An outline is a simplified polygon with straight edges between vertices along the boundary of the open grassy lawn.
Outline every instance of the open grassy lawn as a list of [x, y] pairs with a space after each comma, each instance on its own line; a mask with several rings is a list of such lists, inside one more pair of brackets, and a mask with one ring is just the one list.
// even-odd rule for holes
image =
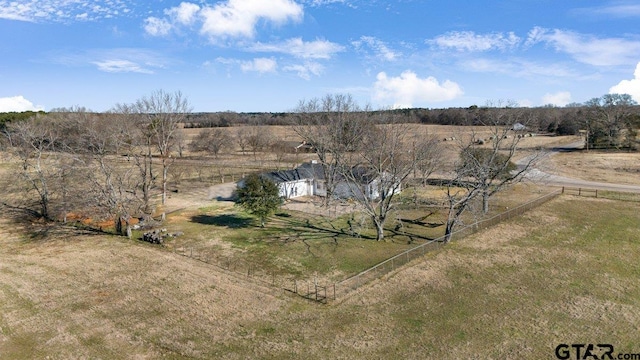
[[[375, 231], [369, 218], [361, 214], [348, 213], [337, 217], [313, 215], [301, 211], [283, 210], [271, 217], [265, 228], [260, 228], [256, 220], [229, 202], [212, 202], [210, 206], [197, 209], [189, 209], [170, 214], [166, 226], [169, 232], [183, 232], [183, 236], [169, 240], [166, 244], [168, 250], [188, 255], [240, 273], [249, 273], [266, 281], [273, 282], [274, 275], [279, 281], [288, 281], [293, 278], [305, 280], [316, 279], [323, 284], [337, 282], [362, 271], [410, 248], [444, 235], [445, 210], [432, 205], [416, 206], [413, 202], [413, 190], [407, 190], [403, 196], [406, 204], [399, 206], [399, 210], [389, 215], [384, 242], [375, 242]], [[511, 188], [492, 199], [490, 216], [542, 195], [543, 190], [520, 184]], [[432, 200], [444, 196], [442, 190], [432, 186], [432, 190], [419, 189], [422, 193], [416, 194]], [[467, 225], [479, 219], [470, 214], [464, 218]]]
[[47, 358], [230, 358], [296, 359], [301, 358], [499, 358], [554, 358], [554, 348], [560, 343], [611, 343], [617, 352], [640, 353], [640, 261], [640, 207], [635, 203], [565, 196], [517, 218], [440, 249], [330, 305], [318, 305], [219, 271], [214, 267], [138, 242], [100, 235], [51, 234], [50, 238], [28, 238], [4, 220], [0, 225], [0, 359]]
[[296, 211], [280, 211], [269, 220], [265, 228], [260, 228], [254, 218], [229, 203], [220, 202], [208, 207], [192, 210], [181, 211], [168, 217], [167, 228], [173, 231], [182, 231], [184, 235], [167, 242], [166, 250], [191, 255], [240, 273], [250, 271], [256, 276], [270, 281], [274, 275], [280, 280], [296, 278], [305, 280], [315, 277], [323, 282], [337, 281], [370, 267], [396, 254], [427, 240], [426, 233], [430, 232], [437, 237], [438, 231], [427, 226], [411, 244], [406, 236], [390, 233], [388, 242], [376, 242], [373, 230], [369, 227], [362, 229], [360, 237], [356, 237], [349, 229], [350, 215], [345, 215], [335, 218], [311, 215]]

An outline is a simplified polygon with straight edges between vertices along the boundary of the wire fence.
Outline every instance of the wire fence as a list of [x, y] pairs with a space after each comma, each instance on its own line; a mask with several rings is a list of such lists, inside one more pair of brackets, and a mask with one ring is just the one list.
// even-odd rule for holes
[[273, 272], [266, 271], [257, 267], [249, 261], [242, 260], [219, 254], [211, 248], [199, 247], [197, 245], [185, 244], [178, 245], [175, 243], [169, 246], [169, 250], [178, 255], [184, 256], [216, 267], [228, 273], [232, 273], [250, 280], [261, 284], [279, 288], [284, 288], [289, 282], [291, 278], [287, 278]]
[[214, 266], [226, 273], [241, 277], [246, 281], [252, 282], [276, 290], [278, 289], [290, 294], [302, 297], [315, 302], [326, 303], [330, 300], [336, 300], [336, 284], [326, 285], [320, 284], [317, 279], [311, 280], [301, 280], [294, 277], [266, 271], [257, 267], [250, 262], [216, 254], [213, 250], [205, 248], [184, 244], [179, 246], [174, 243], [169, 249], [176, 254], [190, 258]]
[[[257, 268], [251, 262], [221, 255], [212, 249], [188, 244], [177, 245], [175, 242], [169, 249], [175, 253], [184, 256], [215, 266], [224, 271], [241, 276], [247, 280], [281, 290], [314, 301], [325, 303], [345, 297], [362, 286], [389, 273], [429, 252], [440, 248], [445, 244], [444, 236], [416, 246], [377, 264], [355, 275], [338, 282], [327, 284], [320, 284], [317, 279], [303, 280]], [[520, 215], [547, 202], [568, 190], [562, 189], [550, 193], [491, 217], [466, 226], [457, 230], [451, 234], [450, 241], [455, 241], [466, 237], [476, 232]]]
[[622, 201], [640, 202], [640, 193], [604, 190], [592, 189], [580, 188], [562, 187], [562, 193], [564, 194], [585, 197], [590, 197]]
[[[353, 276], [339, 282], [333, 285], [333, 298], [334, 300], [345, 296], [362, 286], [408, 263], [413, 260], [441, 247], [445, 244], [445, 237], [443, 236], [409, 249]], [[485, 229], [506, 220], [516, 217], [551, 200], [562, 194], [562, 190], [558, 190], [506, 211], [489, 218], [481, 220], [454, 231], [451, 235], [450, 242], [467, 237], [480, 230]]]

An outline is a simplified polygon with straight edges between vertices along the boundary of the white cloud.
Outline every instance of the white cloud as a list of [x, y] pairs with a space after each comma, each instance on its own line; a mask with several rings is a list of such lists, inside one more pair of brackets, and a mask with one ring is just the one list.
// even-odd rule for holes
[[621, 18], [634, 17], [640, 16], [640, 4], [630, 4], [618, 4], [606, 6], [587, 8], [581, 8], [574, 11], [577, 15], [582, 15], [584, 14], [598, 16], [609, 16]]
[[19, 21], [36, 22], [48, 21], [65, 22], [72, 20], [81, 21], [90, 21], [99, 19], [110, 18], [130, 13], [129, 1], [121, 0], [98, 0], [94, 1], [78, 0], [36, 0], [10, 1], [0, 0], [0, 18]]
[[542, 98], [542, 104], [545, 105], [551, 104], [557, 106], [562, 107], [572, 102], [571, 93], [566, 91], [554, 93], [549, 93], [545, 94]]
[[634, 74], [634, 79], [628, 80], [623, 80], [619, 83], [609, 89], [609, 93], [628, 94], [637, 102], [640, 103], [640, 61], [636, 67]]
[[189, 25], [193, 23], [196, 19], [197, 14], [200, 10], [200, 5], [184, 2], [177, 7], [172, 8], [164, 11], [168, 15], [178, 23], [185, 25]]
[[537, 27], [530, 31], [526, 44], [530, 46], [540, 42], [546, 43], [554, 47], [557, 51], [567, 53], [576, 60], [583, 63], [595, 66], [613, 66], [634, 63], [637, 59], [640, 52], [640, 41], [621, 38], [597, 38], [593, 36], [581, 34], [575, 32], [556, 29], [551, 30]]
[[214, 39], [230, 37], [241, 37], [252, 38], [255, 34], [255, 28], [259, 20], [264, 20], [279, 24], [285, 23], [289, 20], [297, 21], [303, 18], [303, 7], [291, 0], [272, 0], [268, 1], [260, 0], [228, 0], [227, 2], [221, 3], [211, 7], [206, 7], [201, 10], [200, 15], [205, 19], [200, 32]]
[[30, 4], [22, 4], [15, 2], [10, 3], [7, 1], [2, 1], [0, 4], [0, 18], [11, 20], [24, 21], [35, 21], [33, 11], [29, 5]]
[[0, 112], [13, 112], [34, 111], [39, 111], [45, 109], [41, 106], [35, 106], [33, 103], [22, 96], [15, 96], [9, 97], [0, 98]]
[[173, 27], [173, 25], [166, 20], [154, 17], [150, 17], [144, 20], [144, 29], [149, 35], [156, 36], [165, 36], [169, 34]]
[[306, 1], [308, 2], [310, 6], [325, 6], [325, 5], [337, 3], [349, 5], [346, 0], [310, 0]]
[[201, 34], [209, 37], [212, 42], [216, 42], [222, 39], [233, 38], [253, 38], [256, 31], [257, 24], [262, 21], [277, 24], [282, 24], [288, 21], [298, 21], [302, 19], [303, 13], [303, 7], [292, 0], [227, 0], [212, 6], [207, 5], [203, 6], [187, 2], [183, 2], [178, 6], [163, 10], [167, 18], [148, 17], [145, 21], [145, 31], [149, 34], [155, 36], [166, 36], [173, 30], [177, 29], [181, 26], [188, 26], [199, 25]]
[[257, 43], [248, 48], [249, 51], [262, 52], [278, 52], [288, 54], [299, 58], [308, 59], [329, 59], [336, 53], [343, 51], [345, 49], [340, 45], [324, 40], [318, 40], [307, 42], [304, 41], [300, 38], [293, 38], [280, 43], [273, 43], [269, 44]]
[[198, 14], [201, 9], [200, 6], [192, 3], [182, 2], [179, 6], [163, 10], [168, 18], [147, 17], [144, 21], [144, 25], [143, 27], [146, 33], [152, 36], [166, 36], [179, 26], [189, 26], [195, 23], [198, 18]]
[[318, 76], [322, 74], [324, 68], [321, 64], [314, 62], [306, 62], [308, 63], [287, 66], [283, 68], [285, 71], [292, 72], [296, 73], [299, 77], [306, 80], [310, 80], [312, 76]]
[[476, 52], [487, 51], [496, 49], [501, 50], [517, 47], [522, 40], [512, 32], [505, 34], [501, 33], [477, 34], [472, 31], [453, 31], [427, 41], [427, 43], [443, 48], [453, 48], [459, 51]]
[[227, 58], [219, 57], [215, 59], [216, 62], [222, 64], [227, 65], [231, 65], [236, 63], [237, 61], [238, 60]]
[[131, 72], [138, 73], [151, 74], [154, 72], [152, 70], [145, 68], [139, 64], [132, 61], [126, 60], [114, 59], [116, 60], [108, 60], [91, 62], [101, 71], [112, 73], [118, 73]]
[[242, 71], [247, 72], [251, 71], [261, 73], [269, 73], [276, 72], [277, 68], [277, 63], [274, 59], [268, 58], [257, 58], [250, 61], [246, 61], [241, 63], [241, 67]]
[[112, 49], [93, 49], [73, 54], [61, 53], [52, 55], [49, 60], [53, 63], [71, 67], [83, 67], [89, 65], [97, 66], [98, 70], [111, 73], [133, 72], [136, 73], [153, 74], [155, 69], [165, 68], [172, 64], [172, 60], [165, 57], [164, 54], [148, 49], [124, 48], [116, 48]]
[[374, 37], [368, 36], [363, 36], [358, 40], [351, 43], [357, 49], [362, 49], [366, 45], [374, 51], [376, 58], [381, 59], [387, 61], [395, 61], [401, 54], [394, 51], [389, 48], [386, 43]]
[[569, 78], [576, 79], [581, 77], [576, 71], [562, 64], [546, 63], [539, 63], [522, 59], [513, 58], [511, 59], [501, 59], [475, 58], [460, 62], [463, 68], [470, 71], [504, 74], [509, 76], [527, 78], [544, 76], [554, 78]]
[[457, 83], [447, 80], [441, 83], [435, 78], [431, 76], [423, 79], [418, 77], [414, 72], [407, 70], [402, 73], [399, 77], [388, 77], [385, 72], [380, 72], [377, 76], [377, 80], [374, 86], [374, 100], [381, 103], [385, 103], [392, 102], [394, 108], [412, 107], [414, 103], [419, 102], [424, 103], [439, 102], [451, 100], [463, 95], [463, 91]]

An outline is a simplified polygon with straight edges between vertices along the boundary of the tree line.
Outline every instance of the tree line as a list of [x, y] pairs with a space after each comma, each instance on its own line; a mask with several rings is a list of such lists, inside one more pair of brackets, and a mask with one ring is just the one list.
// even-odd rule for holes
[[[187, 99], [180, 92], [168, 93], [160, 90], [129, 104], [118, 104], [106, 113], [95, 113], [83, 108], [57, 109], [48, 113], [35, 113], [26, 118], [15, 117], [4, 123], [2, 144], [18, 165], [9, 172], [12, 176], [6, 183], [7, 188], [21, 195], [14, 198], [18, 205], [45, 219], [66, 221], [67, 214], [77, 212], [112, 218], [117, 233], [130, 236], [133, 218], [149, 219], [155, 214], [164, 219], [169, 169], [185, 148], [214, 155], [233, 147], [234, 143], [243, 152], [252, 152], [254, 157], [268, 150], [277, 152], [274, 139], [267, 127], [236, 126], [232, 132], [215, 128], [203, 129], [188, 145], [181, 128], [196, 118]], [[301, 101], [293, 112], [274, 116], [291, 127], [310, 147], [323, 167], [327, 204], [335, 199], [336, 186], [341, 181], [350, 184], [364, 212], [375, 228], [379, 240], [384, 239], [384, 225], [397, 205], [397, 189], [410, 178], [426, 181], [442, 164], [442, 140], [410, 130], [410, 123], [425, 122], [426, 115], [438, 110], [411, 109], [395, 110], [377, 110], [360, 106], [350, 95], [333, 94], [320, 98]], [[506, 187], [520, 180], [539, 158], [538, 153], [528, 157], [516, 167], [512, 161], [524, 131], [535, 131], [544, 126], [549, 132], [572, 133], [584, 132], [586, 149], [598, 148], [637, 149], [637, 129], [640, 124], [637, 105], [628, 95], [608, 94], [583, 104], [561, 108], [523, 108], [512, 102], [489, 103], [484, 107], [446, 110], [466, 119], [461, 125], [478, 125], [484, 129], [482, 134], [472, 129], [454, 140], [457, 156], [442, 183], [446, 191], [447, 207], [446, 234], [448, 239], [467, 211], [478, 205], [483, 213], [488, 212], [490, 198]], [[376, 179], [378, 197], [370, 198], [358, 184], [363, 178]], [[227, 124], [234, 124], [233, 113], [225, 113]], [[161, 200], [158, 205], [154, 198], [157, 194]]]
[[[449, 108], [435, 109], [415, 108], [388, 110], [379, 110], [374, 112], [387, 114], [404, 123], [414, 123], [444, 125], [471, 126], [486, 123], [487, 119], [495, 118], [496, 112], [510, 112], [522, 114], [527, 118], [531, 131], [563, 135], [576, 135], [582, 132], [588, 140], [588, 148], [620, 148], [637, 150], [638, 146], [634, 139], [640, 124], [640, 106], [627, 94], [606, 94], [581, 103], [573, 103], [560, 107], [550, 105], [541, 107], [524, 108], [513, 102], [489, 103], [482, 106], [475, 105], [465, 108]], [[213, 128], [246, 125], [288, 125], [297, 120], [299, 108], [291, 111], [278, 113], [241, 113], [229, 111], [210, 113], [188, 113], [184, 115], [182, 127], [187, 128]], [[6, 124], [30, 118], [35, 114], [43, 114], [43, 112], [25, 112], [23, 113], [0, 113], [0, 130], [4, 129]], [[53, 112], [62, 112], [66, 109], [54, 109]]]

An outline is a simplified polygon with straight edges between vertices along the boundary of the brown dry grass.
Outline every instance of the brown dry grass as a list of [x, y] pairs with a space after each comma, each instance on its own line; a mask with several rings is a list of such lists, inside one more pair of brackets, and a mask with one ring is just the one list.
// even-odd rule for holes
[[[640, 289], [637, 284], [639, 246], [638, 213], [624, 204], [598, 199], [577, 199], [564, 197], [529, 213], [437, 251], [357, 291], [354, 295], [330, 306], [315, 305], [217, 270], [205, 264], [174, 255], [140, 243], [102, 236], [70, 236], [64, 239], [35, 241], [23, 237], [4, 220], [0, 226], [0, 357], [8, 359], [51, 358], [158, 358], [291, 359], [303, 357], [336, 358], [505, 358], [553, 358], [553, 347], [562, 342], [588, 341], [613, 343], [617, 351], [638, 351], [635, 336], [640, 330]], [[607, 216], [595, 221], [587, 215], [604, 206], [610, 208]]]
[[592, 181], [625, 184], [640, 185], [640, 153], [619, 153], [592, 151], [587, 152], [579, 151], [580, 152], [560, 153], [555, 155], [550, 159], [551, 172], [561, 175], [569, 177]]

